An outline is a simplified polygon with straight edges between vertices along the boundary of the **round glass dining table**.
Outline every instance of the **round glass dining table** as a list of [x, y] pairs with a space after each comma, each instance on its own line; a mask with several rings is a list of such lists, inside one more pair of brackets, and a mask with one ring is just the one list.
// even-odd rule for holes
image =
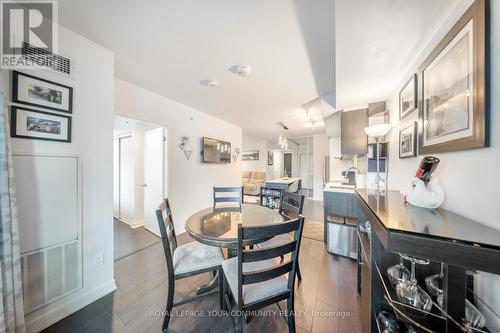
[[[284, 221], [284, 217], [276, 210], [253, 204], [242, 204], [241, 207], [227, 207], [207, 208], [196, 213], [189, 217], [185, 225], [185, 229], [192, 238], [204, 244], [219, 247], [223, 247], [234, 250], [237, 246], [238, 223], [244, 226], [265, 226], [280, 223]], [[261, 242], [265, 240], [259, 239], [244, 244], [245, 246]]]

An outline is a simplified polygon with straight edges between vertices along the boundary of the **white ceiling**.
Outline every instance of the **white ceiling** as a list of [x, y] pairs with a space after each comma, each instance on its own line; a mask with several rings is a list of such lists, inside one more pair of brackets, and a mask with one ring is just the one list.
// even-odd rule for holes
[[415, 61], [419, 54], [430, 41], [437, 31], [439, 27], [461, 0], [335, 0], [336, 60], [336, 107], [339, 109], [366, 104], [370, 102], [385, 100], [401, 81]]
[[[126, 1], [122, 0], [59, 0], [59, 15], [61, 24], [114, 51], [116, 76], [167, 97], [230, 122], [243, 128], [244, 137], [252, 140], [276, 138], [279, 133], [278, 121], [282, 121], [290, 128], [287, 137], [299, 137], [323, 132], [322, 116], [333, 112], [323, 102], [318, 104], [317, 97], [328, 94], [326, 99], [340, 109], [386, 99], [406, 74], [416, 58], [460, 0], [220, 0], [216, 1], [170, 0]], [[252, 75], [243, 79], [232, 72], [233, 65], [246, 64], [252, 66]], [[314, 132], [303, 107], [308, 108], [319, 127]], [[217, 88], [209, 88], [201, 82], [213, 78], [221, 82]]]
[[[220, 0], [216, 1], [170, 0], [126, 1], [122, 0], [59, 0], [59, 23], [115, 52], [115, 76], [177, 101], [242, 127], [246, 136], [266, 137], [278, 135], [279, 127], [275, 124], [282, 120], [290, 129], [287, 134], [291, 136], [312, 134], [312, 127], [301, 107], [321, 95], [334, 92], [334, 0]], [[231, 66], [245, 64], [252, 66], [252, 74], [245, 79], [230, 71]], [[208, 79], [216, 79], [221, 84], [216, 88], [210, 88], [200, 83]], [[312, 116], [321, 119], [321, 112]]]

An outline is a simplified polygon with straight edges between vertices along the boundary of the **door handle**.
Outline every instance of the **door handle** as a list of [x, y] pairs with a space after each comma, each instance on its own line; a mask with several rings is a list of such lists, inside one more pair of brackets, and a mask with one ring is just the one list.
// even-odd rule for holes
[[147, 187], [147, 184], [145, 183], [140, 186], [144, 187]]

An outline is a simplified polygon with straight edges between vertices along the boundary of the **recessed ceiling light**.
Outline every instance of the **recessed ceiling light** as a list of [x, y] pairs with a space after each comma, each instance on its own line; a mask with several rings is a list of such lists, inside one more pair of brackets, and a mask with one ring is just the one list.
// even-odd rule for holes
[[212, 79], [208, 80], [207, 81], [207, 86], [212, 87], [217, 87], [219, 84], [220, 83], [216, 80]]

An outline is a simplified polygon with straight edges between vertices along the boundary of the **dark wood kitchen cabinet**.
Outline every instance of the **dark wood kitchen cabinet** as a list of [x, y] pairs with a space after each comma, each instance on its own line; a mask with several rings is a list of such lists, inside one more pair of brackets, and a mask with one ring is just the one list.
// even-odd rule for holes
[[360, 110], [347, 111], [343, 111], [341, 117], [341, 152], [344, 157], [361, 156], [366, 155], [367, 151], [368, 138], [363, 129], [368, 126], [368, 109], [358, 109]]

